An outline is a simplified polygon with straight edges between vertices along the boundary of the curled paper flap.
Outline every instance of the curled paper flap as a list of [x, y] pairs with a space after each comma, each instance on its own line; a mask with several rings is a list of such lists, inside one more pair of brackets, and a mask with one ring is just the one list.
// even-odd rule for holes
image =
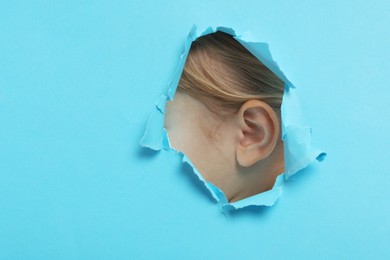
[[307, 167], [309, 164], [315, 160], [322, 161], [326, 156], [325, 152], [310, 145], [311, 141], [311, 128], [306, 126], [288, 126], [283, 137], [284, 144], [285, 150], [285, 175], [287, 180], [291, 175], [296, 173], [302, 169]]
[[285, 88], [282, 105], [282, 135], [284, 146], [285, 172], [278, 176], [272, 189], [232, 203], [229, 203], [223, 191], [203, 178], [203, 177], [185, 154], [179, 151], [178, 153], [182, 156], [182, 162], [190, 165], [202, 185], [209, 191], [210, 195], [218, 204], [221, 208], [223, 212], [227, 212], [251, 206], [273, 206], [282, 193], [283, 182], [291, 176], [306, 167], [315, 160], [322, 161], [326, 156], [325, 152], [311, 146], [311, 131], [310, 127], [301, 125], [301, 121], [299, 103], [294, 96], [294, 92], [295, 86], [291, 83], [280, 69], [272, 57], [267, 43], [245, 41], [245, 36], [237, 36], [233, 29], [226, 27], [218, 27], [215, 29], [209, 27], [202, 33], [198, 35], [196, 26], [193, 25], [185, 41], [184, 49], [182, 53], [177, 67], [169, 83], [168, 87], [167, 94], [161, 96], [156, 102], [155, 109], [150, 116], [144, 133], [139, 143], [141, 146], [158, 151], [161, 150], [175, 149], [171, 147], [167, 133], [164, 127], [164, 117], [166, 101], [173, 100], [192, 42], [197, 38], [217, 31], [221, 31], [230, 34], [252, 53], [256, 57], [285, 83]]

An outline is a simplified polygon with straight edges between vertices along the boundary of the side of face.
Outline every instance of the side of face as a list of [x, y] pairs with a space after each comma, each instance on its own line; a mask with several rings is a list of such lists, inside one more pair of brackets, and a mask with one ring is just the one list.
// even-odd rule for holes
[[[233, 129], [228, 122], [222, 123], [216, 119], [214, 114], [211, 113], [203, 103], [192, 97], [182, 92], [178, 91], [175, 96], [173, 101], [168, 101], [165, 114], [165, 127], [168, 133], [171, 146], [177, 150], [184, 152], [189, 158], [205, 179], [221, 188], [227, 186], [235, 167], [234, 136]], [[217, 173], [223, 172], [222, 175]]]
[[173, 101], [169, 101], [166, 106], [165, 125], [172, 147], [186, 154], [205, 179], [222, 189], [229, 201], [239, 200], [272, 188], [277, 175], [284, 171], [283, 144], [280, 138], [280, 126], [278, 117], [271, 107], [264, 102], [257, 100], [250, 100], [244, 103], [236, 114], [227, 120], [221, 120], [200, 101], [178, 90]]

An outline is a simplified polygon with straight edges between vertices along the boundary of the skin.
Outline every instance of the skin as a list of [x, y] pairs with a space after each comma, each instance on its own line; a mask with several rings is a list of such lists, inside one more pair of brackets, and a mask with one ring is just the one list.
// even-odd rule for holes
[[200, 101], [178, 90], [173, 101], [167, 102], [165, 121], [165, 125], [172, 147], [185, 153], [206, 180], [219, 187], [225, 194], [230, 203], [262, 192], [272, 188], [278, 175], [284, 172], [283, 145], [280, 135], [280, 124], [277, 116], [273, 109], [266, 103], [258, 100], [249, 100], [245, 102], [236, 114], [223, 121], [214, 114]]

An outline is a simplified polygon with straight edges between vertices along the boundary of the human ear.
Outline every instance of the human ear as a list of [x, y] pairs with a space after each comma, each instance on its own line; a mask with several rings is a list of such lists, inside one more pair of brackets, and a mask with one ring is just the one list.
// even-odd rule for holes
[[236, 157], [238, 164], [244, 167], [249, 167], [253, 165], [257, 162], [266, 158], [272, 153], [277, 143], [279, 136], [279, 127], [280, 125], [278, 117], [275, 111], [265, 102], [258, 100], [249, 100], [242, 105], [237, 114], [238, 126], [238, 136], [236, 146]]

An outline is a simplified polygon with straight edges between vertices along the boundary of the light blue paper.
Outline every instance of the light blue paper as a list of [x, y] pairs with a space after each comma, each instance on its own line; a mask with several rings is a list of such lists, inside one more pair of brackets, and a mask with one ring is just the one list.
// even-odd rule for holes
[[[390, 259], [390, 225], [388, 152], [390, 145], [389, 101], [390, 91], [390, 62], [389, 1], [382, 0], [326, 1], [174, 1], [170, 0], [158, 1], [82, 1], [69, 0], [65, 1], [0, 1], [0, 259], [246, 259], [250, 260], [267, 259]], [[151, 140], [150, 144], [163, 148], [157, 152], [138, 145], [150, 115], [156, 108], [156, 101], [167, 90], [182, 53], [187, 34], [193, 23], [199, 24], [199, 29], [224, 24], [230, 26], [250, 42], [267, 42], [281, 70], [296, 87], [285, 93], [283, 105], [296, 111], [283, 119], [287, 129], [295, 124], [312, 130], [311, 142], [330, 153], [323, 164], [313, 163], [283, 182], [283, 194], [272, 207], [251, 206], [238, 209], [228, 208], [221, 213], [222, 200], [216, 201], [178, 152], [161, 146], [161, 140]], [[214, 193], [220, 198], [219, 190], [215, 188]]]

